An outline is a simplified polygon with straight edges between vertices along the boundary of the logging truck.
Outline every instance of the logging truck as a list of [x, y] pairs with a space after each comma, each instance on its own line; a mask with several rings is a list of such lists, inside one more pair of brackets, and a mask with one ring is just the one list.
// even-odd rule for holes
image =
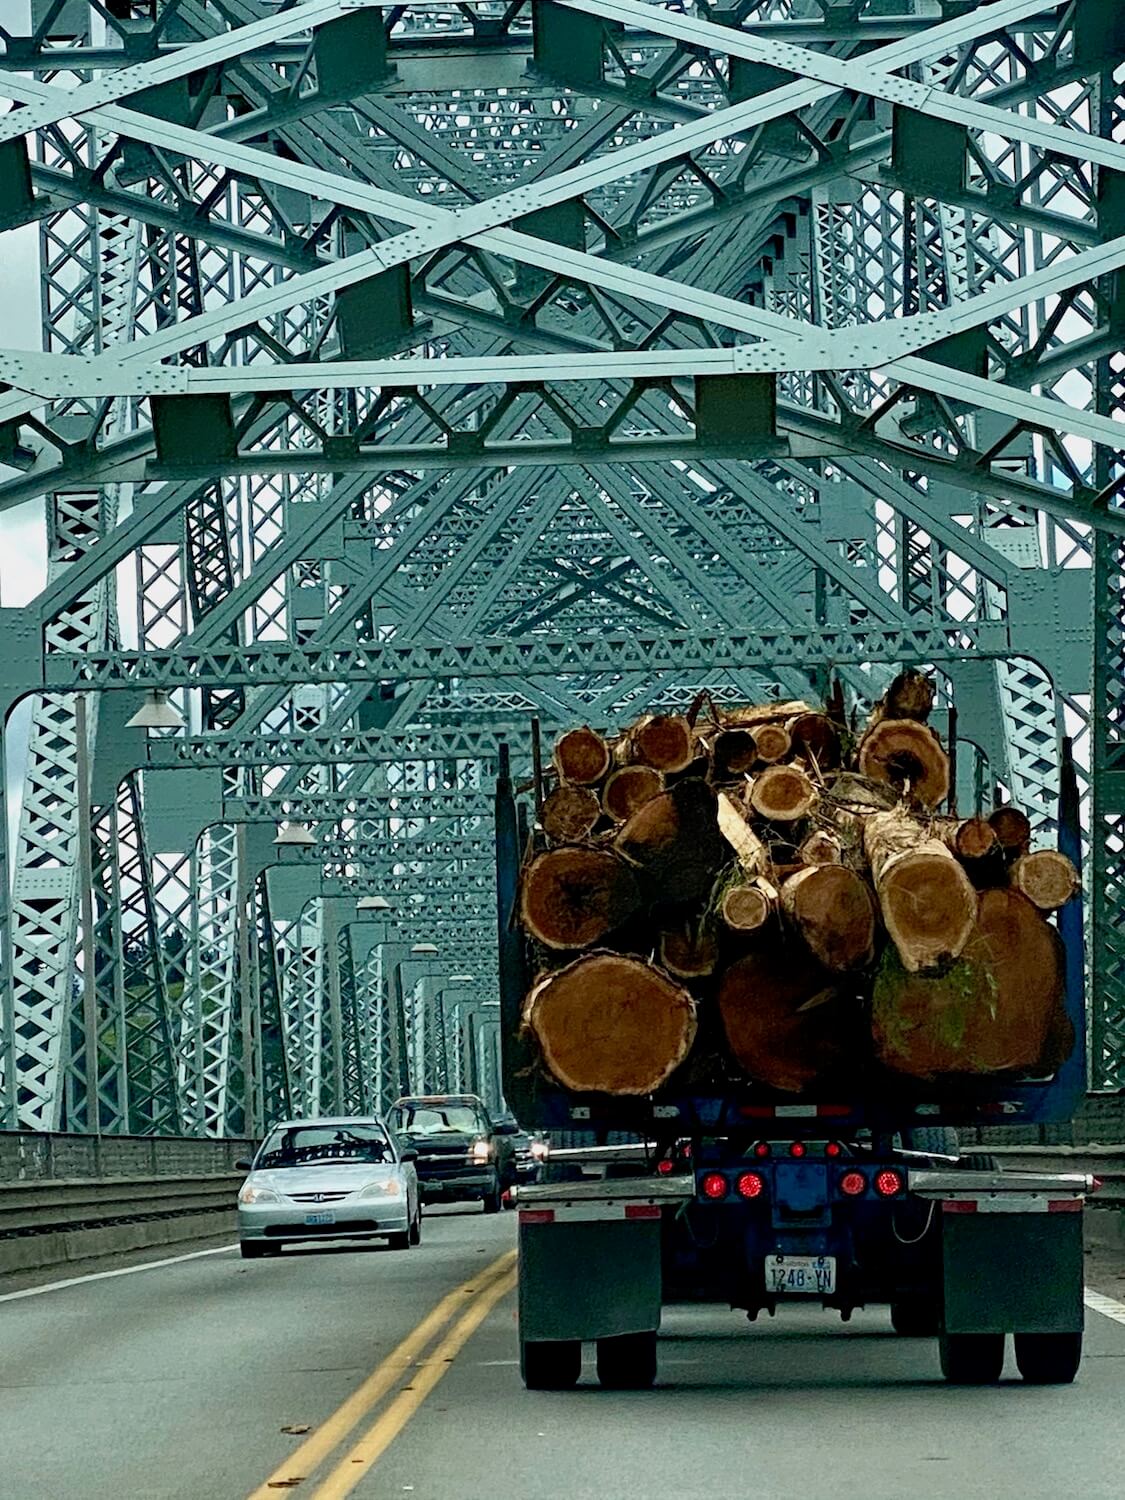
[[1001, 1171], [994, 1157], [960, 1150], [957, 1128], [1069, 1121], [1086, 1085], [1077, 789], [1068, 744], [1060, 759], [1060, 809], [1049, 847], [1033, 848], [1031, 822], [1012, 804], [957, 815], [955, 754], [929, 725], [934, 687], [920, 672], [896, 678], [861, 731], [835, 695], [824, 709], [783, 702], [732, 709], [697, 700], [689, 713], [649, 716], [614, 737], [580, 725], [557, 740], [548, 767], [535, 743], [535, 783], [516, 789], [502, 746], [495, 804], [504, 1097], [522, 1123], [552, 1141], [541, 1182], [518, 1190], [520, 1369], [527, 1388], [567, 1388], [579, 1380], [583, 1343], [595, 1343], [599, 1382], [609, 1388], [645, 1388], [655, 1381], [661, 1307], [669, 1301], [720, 1301], [755, 1319], [802, 1300], [849, 1319], [855, 1308], [887, 1303], [897, 1333], [935, 1338], [945, 1380], [968, 1385], [999, 1380], [1009, 1334], [1025, 1382], [1067, 1383], [1079, 1369], [1083, 1321], [1082, 1209], [1091, 1178]]

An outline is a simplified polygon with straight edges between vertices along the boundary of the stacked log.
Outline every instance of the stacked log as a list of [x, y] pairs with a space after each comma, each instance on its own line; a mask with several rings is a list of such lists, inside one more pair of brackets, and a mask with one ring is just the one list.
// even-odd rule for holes
[[1052, 849], [1031, 849], [1031, 824], [1012, 805], [961, 820], [941, 813], [952, 782], [948, 755], [927, 719], [936, 697], [931, 679], [913, 670], [895, 678], [858, 736], [846, 726], [839, 693], [825, 711], [800, 701], [689, 713], [650, 714], [611, 737], [585, 725], [563, 734], [553, 749], [554, 785], [543, 801], [522, 879], [518, 914], [539, 972], [525, 1003], [525, 1021], [546, 1071], [569, 1091], [645, 1097], [679, 1077], [694, 1089], [753, 1083], [784, 1094], [809, 1094], [870, 1067], [926, 1081], [987, 1075], [1041, 1076], [1057, 1068], [1075, 1044], [1063, 1002], [1063, 957], [1052, 915], [1077, 893], [1078, 876], [1067, 858]]

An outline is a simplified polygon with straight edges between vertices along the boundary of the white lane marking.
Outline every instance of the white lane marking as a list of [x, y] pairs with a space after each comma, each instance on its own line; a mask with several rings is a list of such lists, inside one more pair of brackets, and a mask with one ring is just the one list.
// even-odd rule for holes
[[127, 1267], [88, 1274], [17, 1291], [0, 1294], [0, 1303], [32, 1297], [90, 1282], [130, 1275], [204, 1257], [232, 1251], [237, 1248], [236, 1243], [184, 1254]]
[[1084, 1302], [1087, 1307], [1125, 1326], [1125, 1304], [1101, 1293], [1088, 1289], [1084, 1293]]

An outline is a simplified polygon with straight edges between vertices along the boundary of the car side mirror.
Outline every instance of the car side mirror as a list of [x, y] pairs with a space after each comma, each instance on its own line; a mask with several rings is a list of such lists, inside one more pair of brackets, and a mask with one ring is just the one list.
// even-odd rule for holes
[[244, 1171], [248, 1171], [252, 1170], [252, 1161], [245, 1159], [240, 1159], [235, 1161], [234, 1166], [236, 1170]]
[[510, 1122], [503, 1122], [494, 1126], [494, 1134], [500, 1136], [514, 1136], [519, 1134], [519, 1128], [517, 1124]]
[[408, 1147], [400, 1150], [400, 1160], [404, 1163], [412, 1162], [418, 1160], [418, 1153], [416, 1149]]

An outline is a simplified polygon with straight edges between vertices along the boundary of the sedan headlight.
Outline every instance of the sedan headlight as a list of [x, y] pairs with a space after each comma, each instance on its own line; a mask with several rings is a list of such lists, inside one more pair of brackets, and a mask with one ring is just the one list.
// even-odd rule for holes
[[238, 1195], [238, 1202], [242, 1205], [248, 1205], [266, 1203], [280, 1203], [282, 1200], [280, 1195], [272, 1189], [262, 1186], [257, 1186], [248, 1181], [243, 1186]]
[[396, 1177], [370, 1183], [358, 1190], [356, 1196], [364, 1199], [379, 1198], [385, 1196], [398, 1197], [403, 1195], [403, 1185]]
[[470, 1153], [470, 1160], [475, 1164], [483, 1164], [489, 1162], [492, 1157], [492, 1146], [487, 1140], [479, 1140], [473, 1143]]

